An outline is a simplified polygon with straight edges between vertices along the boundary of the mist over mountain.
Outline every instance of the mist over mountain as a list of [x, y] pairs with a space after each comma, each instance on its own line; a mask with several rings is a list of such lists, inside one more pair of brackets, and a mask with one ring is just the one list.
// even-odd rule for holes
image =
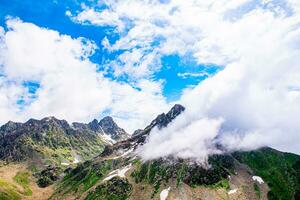
[[203, 200], [296, 200], [300, 199], [300, 86], [300, 0], [143, 0], [70, 0], [64, 1], [50, 0], [36, 1], [0, 0], [0, 200]]
[[[184, 134], [191, 134], [184, 131], [176, 137], [177, 146], [171, 146], [175, 139], [171, 137], [165, 130], [171, 130], [177, 120], [181, 119], [186, 111], [183, 106], [176, 104], [169, 112], [160, 114], [145, 128], [137, 130], [130, 138], [105, 147], [102, 153], [90, 161], [86, 162], [71, 170], [59, 185], [52, 199], [59, 199], [67, 193], [73, 193], [80, 199], [102, 199], [115, 197], [129, 199], [158, 199], [167, 190], [159, 188], [170, 188], [171, 194], [166, 193], [170, 199], [182, 198], [195, 199], [199, 198], [207, 199], [211, 198], [218, 199], [274, 199], [278, 198], [289, 199], [297, 199], [300, 191], [299, 187], [300, 183], [296, 177], [300, 176], [298, 170], [300, 158], [298, 155], [280, 152], [267, 146], [254, 151], [229, 151], [224, 147], [216, 142], [209, 147], [204, 143], [200, 144], [204, 137], [208, 137], [207, 142], [213, 140], [214, 136], [209, 136], [211, 126], [205, 127], [206, 123], [211, 125], [212, 121], [200, 121], [198, 127], [191, 127], [190, 132], [197, 128], [194, 135], [205, 135], [201, 137], [194, 137], [193, 141]], [[156, 140], [162, 141], [158, 138], [171, 143], [152, 146]], [[89, 183], [95, 179], [95, 185]], [[220, 123], [216, 121], [216, 127]], [[113, 191], [111, 194], [106, 191]], [[79, 187], [84, 189], [75, 189]], [[200, 186], [201, 190], [197, 190]]]

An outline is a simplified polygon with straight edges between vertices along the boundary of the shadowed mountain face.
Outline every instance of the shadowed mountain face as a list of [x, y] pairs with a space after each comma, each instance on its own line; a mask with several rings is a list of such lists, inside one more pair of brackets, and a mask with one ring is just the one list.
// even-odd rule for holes
[[99, 123], [98, 123], [101, 128], [101, 129], [105, 134], [109, 134], [110, 135], [112, 139], [125, 139], [129, 138], [129, 136], [125, 131], [125, 130], [119, 127], [114, 121], [112, 117], [108, 116], [100, 120]]
[[[113, 141], [118, 141], [122, 139], [128, 138], [128, 134], [115, 123], [111, 117], [106, 117], [99, 122], [95, 120], [87, 124], [81, 123], [74, 123], [70, 126], [67, 121], [57, 119], [54, 117], [47, 117], [40, 120], [31, 119], [24, 123], [9, 122], [3, 125], [0, 129], [0, 160], [22, 161], [26, 160], [35, 161], [40, 164], [61, 163], [67, 163], [78, 162], [78, 157], [85, 160], [93, 157], [102, 152], [105, 145], [109, 144]], [[110, 141], [107, 140], [108, 137]]]

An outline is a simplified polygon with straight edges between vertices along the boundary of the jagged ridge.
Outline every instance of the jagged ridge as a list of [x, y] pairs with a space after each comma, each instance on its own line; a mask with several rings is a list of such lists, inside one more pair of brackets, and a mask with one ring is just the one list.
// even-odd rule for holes
[[66, 120], [60, 120], [53, 117], [47, 117], [40, 120], [31, 119], [24, 123], [17, 123], [10, 121], [2, 126], [0, 129], [0, 159], [8, 161], [21, 161], [30, 160], [42, 165], [48, 163], [48, 164], [53, 163], [59, 164], [62, 162], [67, 163], [78, 162], [78, 157], [85, 160], [101, 153], [105, 145], [109, 142], [105, 139], [110, 137], [110, 138], [117, 141], [128, 138], [128, 134], [115, 123], [111, 117], [106, 117], [99, 121], [95, 120], [87, 124], [75, 122], [70, 126]]

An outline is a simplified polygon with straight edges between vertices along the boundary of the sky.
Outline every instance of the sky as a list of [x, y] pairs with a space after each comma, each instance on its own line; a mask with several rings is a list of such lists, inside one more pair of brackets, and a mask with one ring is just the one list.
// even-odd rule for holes
[[[299, 141], [300, 127], [298, 120], [300, 112], [300, 39], [300, 4], [298, 0], [223, 0], [217, 1], [185, 0], [104, 0], [100, 1], [54, 0], [35, 1], [31, 0], [0, 0], [0, 125], [8, 121], [26, 121], [30, 118], [42, 118], [46, 116], [53, 116], [70, 121], [86, 122], [109, 115], [113, 117], [119, 125], [129, 132], [145, 127], [159, 113], [166, 112], [176, 103], [180, 103], [186, 107], [184, 114], [163, 131], [165, 137], [158, 137], [159, 131], [154, 131], [147, 144], [142, 150], [144, 158], [173, 155], [180, 157], [196, 157], [201, 160], [211, 153], [217, 152], [213, 144], [220, 143], [232, 150], [239, 149], [251, 149], [266, 145], [293, 152], [300, 153]], [[152, 146], [159, 146], [155, 154], [152, 150]], [[163, 150], [169, 146], [175, 146], [168, 151]], [[184, 136], [187, 140], [177, 141]]]

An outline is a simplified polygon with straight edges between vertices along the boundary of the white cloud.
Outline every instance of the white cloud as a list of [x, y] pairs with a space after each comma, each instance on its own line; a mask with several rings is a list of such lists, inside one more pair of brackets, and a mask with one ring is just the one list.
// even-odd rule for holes
[[160, 130], [160, 131], [156, 129], [151, 132], [151, 136], [148, 142], [137, 150], [144, 160], [149, 160], [154, 159], [159, 157], [163, 157], [172, 156], [180, 158], [190, 158], [194, 159], [200, 163], [205, 163], [208, 155], [213, 154], [220, 153], [220, 151], [216, 150], [211, 142], [218, 134], [219, 129], [223, 119], [209, 119], [205, 118], [193, 121], [192, 124], [189, 118], [185, 118], [184, 115], [178, 117], [177, 123], [171, 123], [167, 128]]
[[[94, 51], [95, 46], [88, 41], [84, 41], [84, 38], [73, 39], [69, 36], [59, 34], [58, 32], [41, 28], [29, 23], [25, 23], [17, 19], [11, 19], [7, 21], [8, 30], [4, 35], [3, 39], [5, 47], [1, 50], [3, 67], [3, 72], [8, 80], [14, 80], [19, 88], [24, 88], [22, 81], [36, 81], [40, 83], [40, 87], [37, 91], [37, 99], [35, 100], [20, 111], [18, 119], [23, 115], [29, 117], [35, 117], [40, 118], [49, 115], [54, 115], [60, 118], [65, 118], [69, 120], [83, 120], [97, 114], [100, 111], [106, 108], [109, 104], [111, 100], [111, 93], [108, 84], [100, 74], [95, 73], [96, 69], [95, 65], [88, 61], [87, 57]], [[5, 113], [2, 113], [2, 123], [6, 118]], [[15, 98], [10, 101], [14, 102]]]
[[89, 22], [96, 25], [104, 26], [108, 25], [113, 26], [115, 26], [121, 30], [123, 29], [123, 23], [119, 18], [119, 16], [113, 13], [112, 13], [108, 10], [104, 10], [100, 12], [98, 12], [93, 9], [86, 9], [80, 13], [75, 17], [72, 17], [72, 16], [71, 12], [67, 12], [66, 15], [70, 17], [75, 21], [79, 22], [80, 23], [87, 23]]
[[[249, 0], [230, 1], [226, 0], [216, 1], [185, 1], [176, 0], [164, 3], [157, 1], [105, 1], [107, 9], [101, 10], [91, 7], [84, 7], [82, 12], [75, 16], [70, 12], [65, 13], [75, 21], [103, 26], [113, 26], [120, 35], [120, 39], [113, 43], [106, 36], [102, 43], [110, 52], [122, 50], [120, 55], [105, 67], [112, 67], [116, 76], [129, 76], [130, 83], [120, 83], [104, 78], [101, 73], [96, 72], [96, 66], [87, 59], [96, 48], [93, 43], [82, 38], [74, 39], [68, 36], [13, 19], [8, 20], [9, 31], [0, 30], [0, 55], [1, 71], [4, 75], [0, 82], [0, 120], [4, 121], [12, 118], [22, 120], [29, 117], [43, 117], [47, 115], [53, 115], [70, 120], [86, 120], [99, 115], [99, 112], [108, 110], [123, 125], [132, 129], [144, 127], [157, 113], [165, 112], [168, 107], [162, 94], [162, 83], [153, 81], [149, 77], [160, 68], [160, 58], [165, 55], [176, 54], [183, 56], [187, 55], [201, 64], [210, 63], [224, 66], [224, 70], [209, 78], [192, 88], [186, 89], [180, 101], [187, 107], [184, 114], [158, 136], [157, 130], [153, 133], [141, 153], [146, 159], [170, 155], [193, 158], [203, 161], [207, 155], [217, 151], [213, 146], [216, 134], [218, 140], [229, 149], [250, 149], [265, 145], [270, 145], [281, 149], [300, 153], [298, 142], [300, 130], [298, 119], [300, 112], [300, 68], [299, 53], [300, 37], [300, 5], [298, 0], [281, 1], [285, 4], [279, 4], [275, 1], [254, 2]], [[37, 98], [21, 109], [16, 103], [21, 96], [28, 96], [27, 89], [22, 85], [22, 81], [38, 81], [41, 85], [37, 92]], [[177, 145], [180, 133], [184, 135], [184, 140]], [[171, 150], [166, 150], [166, 143]]]
[[146, 79], [142, 79], [136, 83], [134, 88], [127, 84], [123, 84], [115, 83], [112, 85], [114, 92], [114, 99], [111, 105], [111, 108], [113, 112], [113, 116], [118, 120], [119, 124], [123, 127], [127, 127], [127, 129], [133, 131], [139, 128], [143, 128], [147, 125], [160, 113], [168, 111], [170, 107], [165, 101], [165, 98], [162, 94], [162, 84], [159, 82], [154, 82]]
[[177, 76], [182, 77], [180, 78], [186, 79], [190, 77], [199, 77], [210, 76], [210, 74], [206, 72], [190, 73], [192, 72], [185, 72], [183, 73], [177, 73]]
[[[40, 118], [51, 115], [70, 121], [87, 121], [100, 116], [105, 111], [115, 117], [117, 121], [130, 132], [139, 127], [141, 128], [151, 121], [154, 116], [159, 112], [161, 112], [158, 108], [150, 105], [159, 105], [163, 110], [168, 107], [161, 93], [161, 84], [148, 80], [140, 80], [137, 85], [138, 89], [128, 84], [122, 84], [104, 77], [101, 72], [97, 72], [95, 64], [89, 61], [88, 57], [94, 52], [96, 47], [94, 43], [83, 38], [74, 39], [66, 35], [62, 35], [55, 31], [39, 27], [33, 24], [23, 22], [18, 19], [7, 19], [7, 25], [8, 31], [0, 30], [0, 53], [1, 73], [3, 75], [0, 79], [0, 122], [4, 123], [9, 120], [19, 121], [24, 121], [31, 117], [36, 118]], [[23, 83], [28, 81], [40, 83], [40, 87], [36, 91], [35, 98], [29, 98], [31, 95]], [[24, 102], [21, 105], [17, 103], [21, 98]], [[144, 109], [144, 105], [149, 106]]]
[[[269, 145], [285, 150], [300, 153], [298, 142], [300, 130], [298, 119], [300, 112], [300, 93], [298, 89], [300, 85], [300, 54], [299, 50], [300, 42], [300, 5], [298, 0], [253, 2], [249, 0], [233, 1], [179, 1], [174, 0], [167, 3], [161, 3], [157, 1], [107, 1], [109, 14], [118, 16], [132, 22], [128, 32], [121, 32], [121, 38], [114, 44], [110, 44], [111, 49], [121, 49], [126, 50], [124, 54], [134, 55], [134, 48], [139, 45], [144, 49], [154, 51], [159, 55], [157, 59], [164, 55], [173, 54], [188, 55], [199, 63], [212, 63], [224, 66], [224, 70], [202, 82], [197, 86], [191, 89], [187, 89], [182, 97], [181, 101], [187, 108], [184, 116], [191, 123], [182, 125], [179, 119], [174, 122], [180, 125], [173, 125], [161, 132], [169, 136], [156, 139], [155, 132], [151, 136], [143, 154], [148, 158], [147, 147], [159, 148], [156, 156], [167, 154], [156, 144], [174, 146], [169, 154], [180, 155], [181, 152], [186, 152], [176, 143], [169, 142], [173, 135], [177, 136], [181, 132], [185, 133], [187, 138], [196, 137], [192, 131], [190, 135], [184, 130], [188, 130], [195, 124], [204, 119], [224, 119], [220, 130], [216, 130], [222, 143], [230, 149], [250, 149], [265, 145]], [[157, 46], [148, 46], [154, 41], [160, 41]], [[146, 50], [143, 55], [147, 55]]]

